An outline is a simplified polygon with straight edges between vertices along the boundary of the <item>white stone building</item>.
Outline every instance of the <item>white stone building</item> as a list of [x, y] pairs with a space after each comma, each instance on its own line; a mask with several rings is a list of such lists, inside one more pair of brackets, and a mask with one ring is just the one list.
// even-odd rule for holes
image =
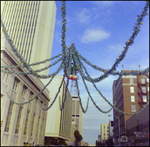
[[[64, 81], [61, 88], [56, 100], [52, 106], [48, 111], [45, 134], [45, 144], [50, 145], [57, 145], [60, 140], [62, 140], [69, 141], [71, 138], [71, 130], [72, 112], [72, 100], [71, 95], [67, 87], [67, 97], [64, 106], [64, 108], [61, 112], [60, 109], [60, 103], [62, 103], [64, 101], [65, 95], [65, 90], [66, 84], [65, 79]], [[55, 76], [51, 83], [47, 87], [50, 92], [51, 101], [50, 104], [51, 104], [57, 93], [60, 85], [63, 78], [63, 76]], [[61, 102], [59, 102], [59, 98], [60, 100]], [[45, 81], [46, 83], [46, 80]]]
[[[45, 86], [41, 80], [31, 75], [19, 75], [13, 74], [13, 75], [1, 72], [1, 120], [3, 120], [3, 125], [1, 128], [1, 146], [22, 146], [24, 142], [28, 142], [28, 144], [35, 145], [40, 144], [44, 144], [44, 138], [46, 122], [47, 115], [47, 111], [43, 111], [40, 107], [37, 99], [34, 100], [27, 104], [21, 106], [16, 104], [12, 103], [8, 97], [9, 94], [15, 102], [26, 102], [34, 96]], [[55, 22], [56, 10], [56, 5], [54, 1], [5, 1], [1, 1], [1, 17], [9, 35], [12, 40], [18, 51], [27, 63], [32, 63], [44, 60], [51, 57], [52, 44], [53, 40], [53, 34]], [[11, 49], [10, 45], [1, 32], [1, 65], [11, 66], [16, 65], [14, 66], [20, 65], [20, 60], [16, 56]], [[49, 92], [46, 88], [40, 95], [40, 100], [43, 107], [47, 107], [50, 100]], [[25, 68], [17, 68], [10, 69], [6, 69], [7, 70], [12, 70], [22, 72], [28, 72]], [[39, 66], [33, 66], [32, 69], [35, 70], [46, 66], [49, 64], [48, 62]], [[49, 69], [40, 73], [41, 74], [49, 74]]]

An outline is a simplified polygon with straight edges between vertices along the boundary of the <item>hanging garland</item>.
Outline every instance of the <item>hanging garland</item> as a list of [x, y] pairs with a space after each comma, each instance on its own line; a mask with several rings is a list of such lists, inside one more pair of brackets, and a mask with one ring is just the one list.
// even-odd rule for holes
[[[83, 112], [84, 113], [88, 112], [87, 111], [89, 102], [89, 98], [88, 97], [86, 109], [84, 110], [82, 105], [77, 79], [77, 75], [73, 75], [74, 71], [78, 71], [80, 74], [88, 94], [91, 100], [95, 106], [100, 112], [105, 113], [109, 113], [112, 109], [112, 108], [124, 114], [128, 115], [132, 115], [137, 114], [141, 112], [148, 106], [149, 102], [149, 100], [147, 103], [141, 110], [133, 114], [127, 113], [122, 111], [115, 107], [116, 103], [112, 105], [102, 94], [98, 89], [95, 84], [96, 82], [100, 82], [102, 80], [106, 78], [111, 74], [112, 75], [131, 75], [129, 74], [136, 75], [144, 75], [148, 76], [147, 73], [149, 72], [149, 68], [144, 69], [146, 70], [141, 70], [138, 72], [132, 71], [127, 73], [127, 72], [123, 73], [116, 71], [115, 70], [118, 65], [125, 57], [129, 48], [134, 42], [135, 37], [136, 37], [140, 30], [141, 25], [143, 24], [142, 22], [145, 16], [148, 15], [149, 1], [147, 1], [143, 10], [142, 11], [141, 15], [137, 15], [137, 22], [134, 27], [133, 30], [134, 30], [131, 37], [125, 43], [126, 46], [124, 48], [121, 55], [119, 55], [115, 62], [110, 69], [104, 69], [93, 64], [86, 59], [81, 55], [80, 55], [76, 49], [74, 44], [73, 44], [68, 48], [65, 41], [66, 35], [65, 37], [66, 29], [66, 2], [64, 1], [63, 0], [61, 9], [62, 15], [62, 45], [62, 53], [58, 55], [40, 62], [33, 63], [31, 64], [27, 64], [26, 62], [18, 52], [13, 42], [10, 38], [8, 34], [8, 31], [4, 25], [1, 16], [1, 24], [3, 32], [10, 45], [12, 50], [15, 54], [20, 60], [20, 65], [18, 66], [1, 66], [1, 71], [5, 73], [21, 75], [19, 74], [31, 74], [36, 77], [45, 79], [50, 78], [52, 78], [51, 79], [41, 91], [35, 96], [30, 100], [28, 102], [20, 103], [15, 102], [7, 93], [8, 96], [12, 102], [19, 105], [23, 105], [30, 102], [37, 97], [40, 105], [41, 109], [45, 111], [49, 109], [52, 106], [56, 99], [60, 91], [63, 82], [65, 77], [67, 77], [67, 82], [65, 90], [65, 94], [64, 99], [61, 106], [61, 101], [59, 98], [60, 109], [62, 112], [67, 96], [67, 88], [69, 83], [69, 79], [74, 80], [76, 80], [77, 89], [79, 100], [80, 105]], [[64, 75], [55, 97], [53, 101], [49, 107], [45, 108], [43, 108], [40, 101], [39, 96], [42, 92], [51, 82], [55, 75], [57, 75], [62, 68], [63, 68], [64, 72]], [[91, 82], [102, 98], [112, 107], [110, 110], [106, 111], [101, 110], [96, 104], [91, 96], [91, 95], [85, 82], [85, 80]], [[100, 70], [98, 71], [105, 73], [100, 76], [96, 78], [92, 78], [88, 73], [85, 67], [81, 61], [82, 60], [96, 70]], [[41, 75], [37, 74], [37, 73], [42, 71], [48, 69], [58, 63], [59, 61], [63, 61], [62, 62], [58, 69], [54, 73], [47, 75]], [[36, 70], [31, 69], [30, 66], [33, 66], [45, 63], [58, 57], [60, 57], [58, 60], [44, 68]], [[29, 72], [18, 72], [10, 70], [4, 70], [10, 68], [22, 68], [22, 67], [26, 68]], [[73, 59], [73, 66], [71, 66], [71, 62]], [[86, 76], [83, 72], [83, 68], [86, 74]]]

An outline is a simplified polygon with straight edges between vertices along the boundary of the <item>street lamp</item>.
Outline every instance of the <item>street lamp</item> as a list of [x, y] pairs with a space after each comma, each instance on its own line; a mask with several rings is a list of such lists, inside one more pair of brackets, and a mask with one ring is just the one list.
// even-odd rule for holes
[[[118, 117], [114, 115], [112, 116], [114, 116], [118, 119], [118, 123], [119, 133], [119, 146], [120, 144], [120, 122], [119, 117]], [[109, 117], [113, 115], [108, 115]]]

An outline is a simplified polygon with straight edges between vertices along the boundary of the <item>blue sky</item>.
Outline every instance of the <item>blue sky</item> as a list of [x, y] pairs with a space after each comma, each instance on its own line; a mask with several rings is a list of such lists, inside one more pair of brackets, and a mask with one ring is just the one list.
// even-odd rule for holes
[[[133, 28], [136, 22], [137, 15], [140, 15], [145, 5], [146, 1], [66, 1], [66, 17], [67, 21], [66, 44], [68, 47], [73, 43], [74, 43], [78, 52], [93, 64], [106, 69], [110, 68], [121, 53], [125, 46], [125, 42], [129, 39], [133, 32]], [[122, 62], [118, 66], [117, 71], [121, 71], [123, 66], [123, 70], [138, 70], [140, 65], [141, 70], [149, 67], [149, 15], [144, 18], [143, 24], [139, 33], [135, 40], [134, 44], [130, 47], [126, 56]], [[108, 123], [110, 118], [112, 121], [114, 117], [107, 117], [109, 116], [98, 111], [93, 104], [91, 100], [89, 102], [89, 107], [87, 113], [83, 115], [83, 141], [93, 144], [97, 140], [100, 133], [100, 127], [101, 123]], [[62, 1], [56, 1], [56, 5], [57, 9], [53, 43], [52, 52], [52, 57], [62, 52], [61, 41], [61, 7]], [[98, 88], [107, 99], [112, 103], [112, 84], [114, 80], [116, 80], [119, 76], [110, 76], [102, 81], [96, 84]], [[101, 109], [106, 110], [110, 109], [110, 106], [103, 100], [101, 96], [97, 94], [96, 90], [93, 88], [91, 83], [86, 82], [92, 96], [96, 103]], [[84, 86], [79, 75], [79, 85], [82, 102], [85, 109], [86, 103], [88, 96]], [[91, 76], [96, 78], [103, 73], [93, 69], [85, 63], [83, 62], [86, 67], [88, 72]], [[54, 72], [60, 64], [58, 64], [50, 69], [50, 73]], [[63, 69], [58, 75], [63, 75]], [[109, 114], [109, 115], [113, 115], [113, 110]]]

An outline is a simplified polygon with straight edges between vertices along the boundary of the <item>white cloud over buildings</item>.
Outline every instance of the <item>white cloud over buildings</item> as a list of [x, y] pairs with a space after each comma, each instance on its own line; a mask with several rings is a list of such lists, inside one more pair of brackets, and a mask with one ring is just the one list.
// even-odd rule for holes
[[109, 38], [111, 36], [110, 32], [108, 32], [98, 29], [86, 29], [83, 34], [81, 38], [81, 43], [89, 43], [98, 42], [105, 39]]

